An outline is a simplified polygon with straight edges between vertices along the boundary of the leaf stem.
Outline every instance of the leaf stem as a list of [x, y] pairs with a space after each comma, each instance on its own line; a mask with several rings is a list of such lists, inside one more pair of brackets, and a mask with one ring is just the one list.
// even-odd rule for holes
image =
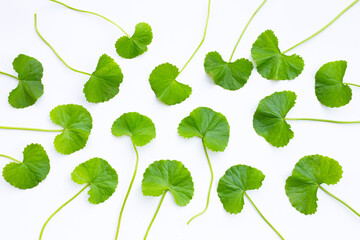
[[319, 34], [326, 29], [331, 25], [339, 18], [348, 10], [360, 0], [355, 0], [347, 7], [341, 12], [332, 20], [326, 25], [321, 29], [309, 37], [302, 41], [290, 48], [285, 51], [282, 52], [282, 54], [284, 54], [289, 51], [306, 42]]
[[360, 87], [360, 85], [351, 83], [344, 83], [342, 84], [349, 85], [359, 87]]
[[207, 18], [204, 31], [203, 37], [200, 43], [194, 52], [186, 63], [180, 71], [178, 75], [182, 74], [181, 73], [186, 67], [195, 55], [202, 45], [205, 39], [208, 25], [208, 21], [209, 21], [211, 0], [208, 1]]
[[210, 170], [211, 176], [210, 184], [208, 192], [207, 200], [206, 204], [205, 209], [201, 212], [192, 217], [187, 223], [188, 224], [197, 217], [203, 214], [207, 211], [210, 199], [212, 185], [213, 183], [213, 172], [211, 164], [207, 151], [206, 147], [204, 143], [204, 141], [202, 141], [205, 154], [206, 154], [206, 156]]
[[332, 120], [322, 119], [306, 118], [285, 118], [285, 120], [293, 120], [308, 121], [312, 121], [325, 122], [334, 123], [347, 124], [351, 124], [360, 123], [360, 121], [342, 121]]
[[46, 132], [63, 132], [63, 129], [46, 129], [30, 128], [16, 127], [12, 127], [0, 126], [0, 129], [17, 130], [35, 131]]
[[37, 25], [37, 16], [35, 13], [34, 17], [35, 15], [35, 29], [38, 35], [43, 41], [44, 43], [48, 45], [55, 54], [63, 63], [63, 64], [71, 70], [79, 73], [91, 76], [91, 74], [86, 72], [81, 71], [73, 68], [66, 63], [60, 56], [56, 51], [42, 36], [38, 30]]
[[22, 162], [16, 159], [4, 154], [0, 154], [0, 157], [4, 157], [14, 161], [18, 163], [22, 163]]
[[134, 150], [136, 154], [136, 162], [135, 167], [131, 181], [127, 192], [124, 200], [122, 206], [119, 217], [116, 234], [115, 240], [119, 239], [118, 238], [120, 226], [120, 224], [122, 216], [125, 206], [126, 203], [132, 187], [134, 181], [136, 176], [138, 165], [139, 157], [137, 149], [135, 144], [132, 142]]
[[63, 3], [55, 0], [49, 0], [51, 1], [62, 5], [72, 10], [74, 10], [80, 12], [91, 14], [98, 16], [102, 18], [111, 23], [121, 30], [123, 33], [129, 37], [132, 37], [124, 31], [120, 26], [111, 20], [97, 13], [96, 13], [89, 11], [82, 10], [74, 8]]
[[19, 80], [18, 77], [15, 76], [4, 72], [0, 71], [0, 74], [2, 74], [16, 79]]
[[238, 45], [244, 34], [251, 22], [255, 16], [266, 2], [268, 0], [264, 0], [262, 3], [256, 10], [251, 17], [247, 23], [240, 36], [234, 48], [230, 57], [229, 61], [230, 63], [232, 59]]
[[163, 201], [168, 190], [166, 190], [163, 194], [160, 201], [155, 213], [151, 221], [144, 237], [144, 240], [146, 240], [147, 236], [154, 221], [158, 213]]
[[284, 239], [281, 235], [271, 224], [264, 216], [257, 207], [247, 194], [248, 193], [244, 192], [246, 197], [251, 203], [255, 209], [256, 209], [259, 214], [263, 219], [277, 234], [280, 238], [284, 240]]
[[47, 220], [43, 226], [41, 231], [40, 234], [39, 240], [43, 239], [42, 238], [43, 233], [46, 226], [53, 216], [57, 213], [64, 207], [73, 200], [79, 195], [88, 187], [91, 185], [88, 184], [84, 187], [76, 194], [70, 199], [58, 208]]

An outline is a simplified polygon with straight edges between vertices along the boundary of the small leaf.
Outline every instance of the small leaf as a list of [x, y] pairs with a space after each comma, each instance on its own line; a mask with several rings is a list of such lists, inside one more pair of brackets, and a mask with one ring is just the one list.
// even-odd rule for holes
[[261, 34], [255, 42], [252, 47], [251, 52], [252, 57], [256, 63], [257, 67], [257, 70], [261, 76], [267, 79], [276, 80], [290, 80], [294, 79], [302, 73], [304, 66], [304, 62], [302, 58], [295, 54], [289, 56], [282, 54], [278, 46], [278, 40], [273, 31], [271, 30], [267, 30]]
[[345, 105], [349, 103], [352, 97], [352, 93], [351, 88], [347, 85], [343, 83], [343, 79], [346, 71], [347, 65], [347, 61], [336, 61], [327, 63], [320, 68], [317, 72], [315, 76], [315, 92], [318, 99], [322, 104], [328, 107], [340, 107]]
[[178, 75], [179, 71], [177, 67], [169, 63], [165, 63], [158, 66], [154, 69], [150, 75], [149, 80], [152, 89], [159, 100], [168, 105], [172, 105], [180, 103], [187, 99], [191, 94], [192, 90], [190, 86], [181, 83], [175, 80]]
[[317, 192], [320, 185], [324, 183], [328, 185], [336, 184], [342, 178], [342, 168], [336, 160], [325, 156], [317, 155], [309, 155], [301, 158], [295, 166], [291, 176], [286, 181], [285, 189], [291, 203], [298, 211], [304, 214], [314, 214], [317, 209]]
[[119, 66], [109, 55], [103, 54], [100, 58], [97, 65], [96, 69], [91, 75], [90, 79], [85, 83], [83, 91], [85, 95], [87, 101], [93, 103], [98, 103], [107, 101], [111, 99], [117, 95], [119, 91], [119, 87], [123, 80], [123, 75]]
[[225, 116], [220, 113], [216, 112], [209, 108], [203, 107], [199, 107], [192, 111], [189, 116], [184, 118], [180, 123], [178, 129], [179, 135], [186, 138], [197, 137], [201, 137], [205, 145], [205, 146], [213, 151], [224, 151], [229, 141], [230, 127]]
[[226, 211], [232, 214], [236, 214], [241, 212], [243, 208], [244, 204], [244, 195], [247, 190], [254, 190], [260, 188], [265, 177], [263, 173], [259, 170], [245, 165], [235, 165], [227, 170], [224, 176], [220, 178], [217, 189], [218, 195]]
[[30, 144], [24, 149], [23, 154], [24, 159], [22, 163], [12, 162], [6, 165], [3, 171], [3, 176], [6, 181], [15, 187], [22, 189], [28, 189], [36, 187], [39, 183], [45, 179], [48, 174], [50, 170], [50, 165], [48, 156], [46, 152], [43, 147], [39, 144]]
[[13, 62], [13, 66], [14, 70], [18, 73], [18, 77], [19, 81], [18, 85], [15, 89], [10, 92], [8, 99], [10, 105], [15, 108], [24, 108], [32, 105], [36, 102], [39, 97], [41, 97], [44, 91], [43, 89], [43, 85], [41, 82], [43, 75], [43, 69], [42, 65], [39, 61], [34, 58], [27, 56], [21, 53]]
[[142, 54], [148, 50], [147, 45], [149, 45], [152, 41], [153, 36], [151, 26], [146, 23], [138, 23], [135, 28], [135, 31], [132, 37], [124, 36], [118, 39], [115, 45], [117, 53], [122, 57], [124, 58], [131, 59]]
[[118, 184], [118, 176], [116, 172], [110, 165], [106, 160], [99, 158], [93, 158], [83, 163], [82, 163], [75, 168], [71, 175], [73, 181], [79, 184], [90, 184], [90, 190], [88, 191], [89, 197], [89, 202], [95, 204], [101, 203], [105, 201], [114, 193], [116, 188]]
[[152, 163], [145, 171], [143, 176], [142, 185], [142, 189], [143, 195], [148, 196], [158, 196], [162, 195], [166, 191], [170, 191], [172, 194], [176, 203], [180, 206], [184, 206], [188, 204], [192, 198], [194, 193], [194, 186], [192, 178], [190, 173], [186, 167], [180, 162], [175, 160], [160, 160]]
[[125, 135], [130, 136], [134, 144], [138, 146], [143, 146], [150, 142], [151, 140], [155, 138], [156, 134], [155, 128], [154, 124], [151, 119], [146, 116], [140, 114], [136, 112], [128, 112], [130, 113], [125, 113], [115, 120], [112, 126], [111, 130], [113, 135], [119, 137]]
[[60, 153], [65, 154], [70, 154], [75, 152], [85, 147], [87, 141], [91, 131], [92, 127], [92, 118], [89, 112], [83, 107], [79, 105], [71, 104], [65, 105], [60, 105], [54, 108], [50, 113], [50, 117], [53, 122], [54, 123], [63, 127], [64, 127], [63, 132], [55, 137], [54, 142], [55, 149]]
[[243, 58], [239, 59], [234, 62], [226, 62], [222, 59], [221, 55], [217, 52], [209, 52], [206, 56], [204, 66], [206, 72], [210, 74], [214, 81], [216, 85], [218, 85], [228, 90], [237, 90], [243, 87], [247, 82], [250, 76], [253, 69], [253, 64], [248, 60]]
[[285, 147], [294, 136], [293, 132], [290, 125], [286, 122], [285, 118], [290, 109], [295, 105], [296, 95], [294, 92], [288, 91], [284, 91], [280, 92], [276, 92], [271, 95], [266, 97], [260, 101], [253, 118], [253, 126], [257, 134], [265, 138], [265, 140], [275, 147]]

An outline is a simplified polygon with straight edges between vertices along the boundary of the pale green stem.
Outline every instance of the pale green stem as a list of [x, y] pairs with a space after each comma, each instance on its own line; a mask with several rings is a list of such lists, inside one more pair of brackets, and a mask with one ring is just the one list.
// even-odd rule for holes
[[264, 216], [257, 207], [247, 194], [245, 191], [245, 195], [246, 197], [251, 203], [257, 211], [259, 214], [263, 219], [277, 234], [280, 238], [284, 240], [284, 239], [281, 235], [271, 224]]
[[293, 120], [308, 121], [312, 121], [325, 122], [334, 123], [347, 124], [351, 124], [360, 123], [360, 121], [341, 121], [333, 120], [321, 119], [305, 118], [285, 118], [285, 120]]
[[0, 74], [2, 74], [16, 79], [19, 80], [18, 77], [12, 75], [4, 72], [0, 71]]
[[136, 145], [132, 142], [134, 150], [136, 154], [136, 162], [135, 167], [131, 181], [127, 192], [124, 200], [122, 206], [119, 217], [118, 222], [116, 234], [115, 240], [119, 239], [118, 238], [120, 226], [122, 216], [126, 203], [132, 187], [134, 181], [136, 176], [138, 165], [139, 157], [138, 152], [136, 148]]
[[360, 87], [360, 85], [351, 83], [342, 83], [344, 84], [353, 86]]
[[46, 129], [30, 128], [16, 127], [12, 127], [0, 126], [0, 129], [17, 130], [35, 131], [46, 132], [63, 132], [63, 129]]
[[290, 48], [285, 51], [281, 52], [284, 54], [289, 51], [306, 42], [319, 34], [326, 29], [331, 25], [339, 18], [348, 10], [360, 0], [355, 0], [332, 20], [326, 25], [321, 29], [309, 37], [302, 41]]
[[145, 235], [144, 238], [144, 240], [146, 240], [147, 237], [151, 227], [158, 213], [163, 201], [168, 190], [166, 190], [163, 194], [160, 201], [155, 213], [149, 225]]
[[88, 187], [91, 185], [88, 184], [84, 187], [76, 194], [70, 199], [58, 208], [47, 220], [43, 226], [41, 230], [39, 240], [43, 239], [42, 238], [43, 233], [46, 226], [51, 219], [56, 213], [57, 213], [64, 207], [73, 200], [79, 195]]
[[66, 63], [60, 56], [56, 51], [42, 36], [38, 30], [37, 25], [37, 16], [35, 13], [34, 17], [35, 15], [35, 29], [39, 37], [43, 40], [45, 44], [47, 44], [50, 48], [55, 54], [63, 63], [63, 64], [71, 70], [79, 73], [91, 76], [91, 74], [86, 72], [81, 71], [73, 68]]
[[232, 59], [238, 45], [244, 34], [251, 22], [255, 16], [266, 2], [268, 0], [264, 0], [262, 3], [256, 10], [251, 17], [247, 23], [240, 36], [234, 48], [230, 57], [229, 61], [230, 63]]
[[22, 162], [14, 158], [4, 154], [0, 154], [0, 157], [4, 157], [14, 161], [18, 163], [22, 163]]
[[204, 141], [202, 141], [203, 145], [203, 148], [205, 152], [209, 167], [210, 168], [211, 178], [208, 192], [206, 205], [204, 210], [201, 212], [192, 217], [187, 223], [188, 224], [197, 217], [203, 214], [207, 211], [209, 204], [211, 192], [211, 190], [213, 182], [213, 172], [211, 164], [207, 151], [206, 147], [204, 143]]

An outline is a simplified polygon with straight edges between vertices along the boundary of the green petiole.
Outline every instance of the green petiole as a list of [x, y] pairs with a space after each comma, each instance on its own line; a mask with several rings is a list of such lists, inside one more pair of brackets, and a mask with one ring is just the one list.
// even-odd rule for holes
[[293, 120], [300, 121], [298, 120], [303, 121], [310, 121], [327, 122], [332, 123], [347, 124], [351, 124], [360, 123], [360, 121], [342, 121], [332, 120], [322, 119], [306, 118], [285, 118], [285, 120]]
[[360, 85], [351, 83], [344, 83], [342, 84], [353, 86], [360, 87]]
[[1, 157], [7, 158], [18, 163], [22, 163], [22, 162], [14, 158], [4, 154], [0, 154], [0, 158]]
[[1, 74], [8, 76], [12, 78], [14, 78], [18, 80], [19, 80], [18, 77], [12, 75], [4, 72], [0, 71], [0, 75]]
[[45, 129], [31, 128], [15, 127], [0, 126], [0, 129], [17, 130], [35, 131], [46, 132], [63, 132], [63, 129]]

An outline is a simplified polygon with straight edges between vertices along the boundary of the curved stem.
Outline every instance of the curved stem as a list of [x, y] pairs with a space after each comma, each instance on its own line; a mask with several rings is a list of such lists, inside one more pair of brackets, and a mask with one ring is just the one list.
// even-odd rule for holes
[[0, 74], [2, 74], [16, 79], [19, 80], [18, 77], [15, 76], [4, 72], [0, 71]]
[[74, 8], [63, 3], [55, 0], [49, 0], [51, 1], [62, 5], [72, 10], [74, 10], [80, 12], [91, 14], [98, 16], [102, 18], [111, 23], [121, 30], [123, 33], [129, 37], [132, 37], [124, 31], [120, 26], [111, 20], [97, 13], [96, 13], [89, 11], [82, 10]]
[[14, 161], [18, 163], [22, 163], [22, 162], [16, 159], [4, 154], [0, 154], [0, 157], [4, 157]]
[[232, 59], [238, 45], [244, 34], [251, 22], [255, 16], [266, 2], [268, 0], [264, 0], [262, 3], [256, 10], [251, 17], [247, 23], [240, 36], [234, 48], [230, 57], [229, 61], [230, 63]]
[[56, 129], [58, 130], [52, 129], [54, 130], [50, 129], [46, 129], [30, 128], [16, 127], [12, 127], [0, 126], [0, 129], [18, 130], [34, 131], [47, 132], [63, 132], [63, 129]]
[[205, 152], [208, 163], [210, 169], [211, 177], [210, 184], [208, 192], [207, 200], [206, 204], [205, 209], [201, 212], [192, 217], [187, 223], [188, 224], [197, 217], [203, 214], [207, 211], [210, 199], [212, 185], [213, 183], [213, 172], [211, 164], [207, 151], [206, 147], [203, 141], [202, 140], [203, 146], [204, 152]]
[[166, 190], [163, 194], [160, 201], [155, 213], [149, 225], [145, 235], [144, 238], [144, 240], [146, 240], [147, 236], [154, 221], [158, 213], [163, 201], [168, 190]]
[[360, 87], [360, 85], [351, 83], [342, 83], [344, 84], [353, 86]]
[[123, 212], [129, 195], [134, 181], [136, 176], [138, 165], [139, 157], [138, 152], [136, 148], [136, 145], [132, 142], [134, 150], [136, 154], [136, 162], [135, 167], [131, 181], [127, 192], [124, 200], [122, 206], [119, 217], [116, 234], [115, 240], [119, 239], [118, 238], [119, 231], [120, 227], [120, 224]]
[[285, 120], [293, 120], [308, 121], [312, 121], [325, 122], [334, 123], [347, 124], [351, 124], [360, 123], [360, 121], [342, 121], [332, 120], [322, 119], [306, 118], [285, 118]]
[[256, 206], [254, 203], [247, 194], [248, 193], [244, 192], [246, 197], [251, 203], [257, 211], [259, 214], [263, 219], [277, 234], [280, 238], [284, 240], [284, 239], [281, 235], [271, 224], [264, 216]]
[[205, 39], [207, 30], [208, 22], [209, 21], [211, 0], [209, 0], [208, 3], [207, 18], [204, 31], [203, 37], [200, 43], [194, 52], [186, 63], [180, 71], [178, 75], [180, 75], [180, 74], [186, 67], [195, 55], [202, 45]]
[[324, 188], [321, 186], [319, 185], [317, 186], [327, 194], [335, 199], [344, 205], [359, 217], [360, 217], [360, 214], [356, 211], [350, 206], [345, 202], [334, 195], [332, 194]]
[[63, 63], [63, 64], [71, 70], [79, 73], [91, 76], [91, 74], [86, 72], [81, 71], [73, 68], [66, 63], [60, 56], [56, 51], [42, 36], [38, 30], [37, 25], [37, 16], [35, 13], [34, 17], [35, 15], [35, 29], [38, 35], [43, 41], [44, 43], [48, 45], [55, 54]]
[[331, 25], [339, 18], [348, 10], [360, 0], [355, 0], [332, 20], [326, 25], [321, 29], [309, 37], [302, 41], [290, 48], [285, 51], [282, 52], [283, 54], [289, 51], [306, 42], [319, 34], [326, 29]]
[[39, 240], [43, 239], [42, 238], [43, 233], [46, 226], [53, 216], [69, 203], [73, 200], [80, 194], [88, 187], [89, 187], [89, 184], [88, 184], [84, 187], [76, 194], [70, 199], [62, 205], [48, 218], [43, 226], [41, 231], [40, 233]]

